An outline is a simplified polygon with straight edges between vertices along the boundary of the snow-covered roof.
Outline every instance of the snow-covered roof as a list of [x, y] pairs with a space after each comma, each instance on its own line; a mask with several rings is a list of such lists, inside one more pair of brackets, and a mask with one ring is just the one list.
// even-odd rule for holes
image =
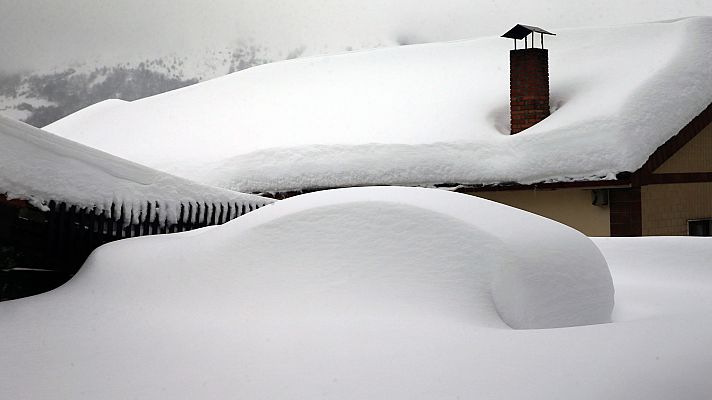
[[217, 205], [244, 204], [260, 206], [273, 201], [257, 196], [239, 193], [219, 188], [213, 188], [130, 162], [43, 131], [18, 121], [0, 117], [0, 194], [12, 199], [25, 199], [38, 208], [46, 209], [49, 201], [63, 202], [83, 208], [94, 208], [98, 211], [110, 210], [112, 203], [123, 205], [127, 215], [132, 215], [131, 211], [145, 211], [148, 202], [159, 205], [157, 212], [161, 221], [175, 222], [180, 213], [180, 205], [197, 202]]
[[552, 116], [518, 135], [509, 135], [509, 51], [512, 43], [499, 37], [373, 50], [326, 57], [305, 58], [264, 65], [168, 93], [99, 110], [93, 106], [48, 126], [47, 130], [122, 157], [201, 182], [242, 191], [275, 191], [305, 188], [383, 184], [428, 185], [449, 182], [481, 184], [613, 179], [618, 172], [638, 170], [652, 153], [712, 103], [712, 52], [708, 51], [712, 27], [711, 17], [599, 28], [557, 30], [558, 36], [548, 40], [550, 63]]

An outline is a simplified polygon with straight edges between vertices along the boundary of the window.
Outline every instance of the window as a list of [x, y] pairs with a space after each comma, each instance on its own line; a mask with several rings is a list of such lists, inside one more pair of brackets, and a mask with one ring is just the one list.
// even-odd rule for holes
[[688, 220], [688, 236], [712, 236], [712, 218], [704, 219]]

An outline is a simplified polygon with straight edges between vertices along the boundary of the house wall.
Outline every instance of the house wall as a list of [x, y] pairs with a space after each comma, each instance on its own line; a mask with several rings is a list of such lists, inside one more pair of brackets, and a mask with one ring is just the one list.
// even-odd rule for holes
[[611, 236], [618, 237], [636, 237], [642, 235], [641, 191], [641, 187], [631, 187], [627, 188], [617, 188], [609, 190], [610, 226]]
[[654, 171], [654, 173], [675, 173], [698, 172], [712, 172], [712, 124], [710, 124], [698, 134], [689, 142]]
[[712, 172], [712, 124], [709, 124], [687, 143], [656, 169], [648, 179], [652, 184], [641, 187], [642, 235], [688, 235], [688, 219], [712, 218], [712, 184], [707, 173]]
[[609, 207], [599, 207], [591, 205], [591, 190], [570, 188], [551, 190], [518, 190], [473, 192], [472, 194], [535, 213], [569, 225], [590, 236], [688, 235], [688, 220], [695, 219], [712, 218], [712, 122], [712, 104], [707, 109], [653, 154], [643, 168], [634, 174], [631, 187], [611, 187], [609, 191]]
[[642, 235], [688, 235], [687, 221], [691, 219], [712, 218], [712, 182], [703, 182], [701, 183], [686, 183], [649, 185], [641, 188]]
[[591, 190], [575, 189], [558, 189], [556, 190], [526, 190], [508, 191], [474, 192], [470, 194], [528, 211], [560, 222], [570, 226], [590, 236], [610, 236], [610, 212], [607, 206], [593, 206]]

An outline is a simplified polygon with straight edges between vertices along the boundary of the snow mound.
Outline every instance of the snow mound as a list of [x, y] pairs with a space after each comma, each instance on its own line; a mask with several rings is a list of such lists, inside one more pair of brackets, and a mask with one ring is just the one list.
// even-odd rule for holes
[[412, 185], [558, 181], [614, 178], [617, 172], [638, 170], [652, 152], [712, 103], [712, 54], [706, 45], [712, 33], [712, 17], [612, 27], [562, 30], [548, 40], [553, 115], [523, 133], [509, 136], [509, 52], [512, 42], [498, 37], [366, 51], [335, 56], [304, 58], [260, 66], [175, 91], [90, 113], [71, 115], [46, 127], [49, 131], [126, 158], [205, 183], [247, 192], [377, 184]]
[[[237, 398], [261, 399], [358, 398], [421, 399], [446, 398], [629, 399], [705, 398], [712, 388], [709, 378], [712, 340], [712, 247], [708, 238], [594, 239], [608, 259], [616, 289], [616, 305], [611, 323], [556, 329], [512, 330], [499, 319], [493, 299], [513, 293], [486, 294], [501, 265], [537, 265], [545, 271], [530, 271], [530, 286], [548, 286], [549, 278], [563, 283], [594, 279], [579, 264], [582, 260], [603, 276], [608, 274], [601, 264], [590, 262], [601, 255], [585, 239], [569, 229], [527, 214], [470, 197], [440, 191], [369, 188], [311, 194], [267, 206], [225, 225], [177, 234], [121, 240], [99, 248], [71, 281], [52, 292], [0, 304], [0, 353], [12, 363], [0, 363], [0, 387], [14, 399]], [[574, 295], [565, 291], [553, 307], [590, 296], [591, 291]], [[601, 276], [592, 286], [611, 295], [610, 281]], [[550, 276], [554, 264], [562, 266], [559, 276]]]
[[[92, 290], [96, 287], [153, 304], [159, 303], [185, 307], [222, 297], [240, 313], [296, 318], [359, 320], [372, 318], [397, 321], [452, 319], [485, 326], [503, 326], [501, 319], [513, 328], [549, 328], [610, 322], [614, 290], [608, 268], [598, 248], [584, 235], [556, 222], [490, 201], [446, 191], [416, 188], [375, 187], [325, 191], [291, 198], [249, 214], [218, 229], [173, 238], [164, 242], [131, 242], [97, 251], [86, 265], [88, 280], [74, 290]], [[186, 276], [205, 273], [206, 279], [181, 280], [164, 285], [154, 294], [145, 289], [161, 281], [163, 275]], [[163, 254], [158, 265], [152, 248], [159, 246]], [[135, 254], [129, 265], [118, 255]], [[183, 301], [180, 293], [192, 293]]]
[[[222, 204], [226, 209], [228, 204], [235, 203], [261, 206], [272, 202], [272, 200], [260, 197], [207, 186], [151, 169], [43, 131], [26, 124], [0, 116], [0, 194], [12, 199], [24, 199], [40, 209], [46, 209], [49, 201], [63, 202], [83, 208], [96, 208], [96, 212], [110, 210], [112, 203], [124, 205], [125, 215], [138, 218], [139, 213], [146, 213], [148, 201], [159, 206], [153, 209], [161, 222], [175, 223], [179, 217], [181, 204], [196, 203]], [[108, 106], [115, 106], [118, 102], [108, 102]]]
[[694, 317], [704, 318], [704, 310], [712, 311], [712, 239], [699, 237], [646, 237], [637, 239], [629, 238], [593, 238], [594, 242], [604, 253], [609, 264], [620, 265], [615, 276], [616, 296], [615, 320], [622, 321], [641, 320], [674, 316], [682, 314]]
[[[310, 194], [282, 201], [221, 233], [239, 245], [231, 248], [246, 265], [255, 264], [266, 254], [272, 255], [273, 273], [279, 277], [272, 302], [282, 307], [296, 307], [295, 312], [306, 309], [354, 318], [354, 314], [388, 319], [395, 315], [451, 316], [479, 323], [490, 320], [494, 309], [509, 326], [516, 328], [548, 328], [609, 322], [613, 303], [613, 286], [605, 260], [590, 240], [576, 231], [547, 219], [496, 203], [465, 195], [429, 189], [380, 187], [337, 190]], [[259, 288], [271, 284], [261, 277], [252, 283]], [[238, 291], [249, 297], [254, 289], [240, 285]], [[234, 279], [248, 285], [250, 279], [240, 274]], [[501, 221], [515, 222], [515, 228]]]
[[103, 101], [93, 104], [82, 109], [74, 113], [78, 118], [93, 118], [95, 115], [100, 117], [103, 113], [108, 112], [113, 109], [117, 108], [129, 103], [130, 102], [120, 99], [108, 99]]

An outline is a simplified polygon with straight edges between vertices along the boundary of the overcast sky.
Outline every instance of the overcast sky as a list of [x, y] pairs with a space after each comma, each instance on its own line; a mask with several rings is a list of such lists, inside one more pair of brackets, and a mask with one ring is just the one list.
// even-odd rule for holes
[[304, 45], [310, 54], [326, 51], [339, 51], [348, 46], [359, 47], [392, 42], [399, 38], [414, 42], [448, 40], [504, 33], [515, 22], [536, 25], [553, 30], [564, 27], [609, 25], [667, 19], [697, 15], [712, 15], [712, 0], [553, 0], [547, 1], [473, 0], [187, 0], [0, 0], [0, 69], [36, 68], [98, 58], [147, 57], [205, 47], [217, 48], [241, 40], [252, 40], [258, 44], [284, 51]]

